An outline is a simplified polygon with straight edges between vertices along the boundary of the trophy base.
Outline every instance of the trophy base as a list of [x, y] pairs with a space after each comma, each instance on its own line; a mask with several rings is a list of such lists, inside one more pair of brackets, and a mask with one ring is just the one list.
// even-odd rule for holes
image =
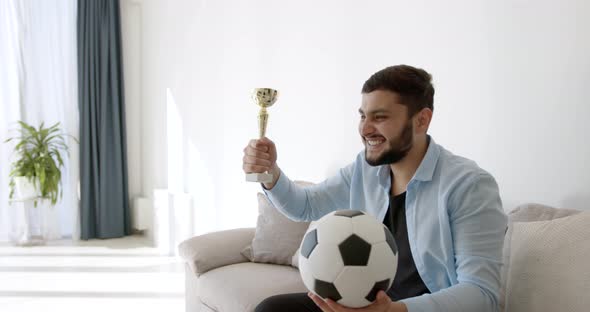
[[246, 181], [251, 182], [267, 183], [271, 183], [273, 180], [273, 175], [269, 173], [249, 173], [247, 174], [246, 175]]

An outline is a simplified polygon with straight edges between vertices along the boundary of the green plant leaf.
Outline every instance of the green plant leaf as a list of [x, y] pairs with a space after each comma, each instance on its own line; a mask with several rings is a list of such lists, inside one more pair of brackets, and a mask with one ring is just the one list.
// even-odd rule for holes
[[[36, 128], [22, 121], [18, 121], [19, 126], [18, 131], [18, 136], [9, 138], [4, 142], [9, 142], [13, 141], [17, 142], [14, 148], [14, 152], [18, 155], [17, 159], [12, 163], [12, 167], [10, 171], [10, 183], [9, 181], [10, 192], [9, 197], [13, 199], [15, 186], [14, 177], [21, 176], [27, 177], [31, 181], [38, 184], [42, 197], [50, 200], [53, 206], [56, 204], [58, 199], [63, 197], [63, 190], [61, 186], [61, 170], [64, 166], [64, 162], [61, 155], [61, 151], [69, 152], [65, 137], [71, 137], [78, 142], [73, 136], [61, 133], [60, 124], [59, 122], [46, 129], [43, 122]], [[35, 207], [37, 204], [37, 200], [35, 200]]]

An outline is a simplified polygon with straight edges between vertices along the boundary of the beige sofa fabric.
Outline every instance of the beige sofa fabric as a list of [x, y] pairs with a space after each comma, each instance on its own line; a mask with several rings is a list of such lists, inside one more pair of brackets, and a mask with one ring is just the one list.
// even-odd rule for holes
[[194, 237], [182, 242], [179, 246], [179, 255], [187, 262], [194, 274], [199, 275], [216, 268], [237, 263], [247, 262], [249, 260], [239, 252], [250, 244], [255, 232], [255, 228], [245, 228], [241, 229], [235, 229], [210, 233]]
[[257, 263], [241, 263], [223, 267], [209, 272], [199, 277], [199, 294], [201, 302], [208, 307], [216, 311], [225, 312], [244, 312], [253, 311], [260, 302], [270, 296], [286, 293], [301, 292], [307, 291], [300, 278], [298, 270], [289, 266]]
[[204, 309], [198, 307], [202, 306], [199, 296], [198, 297], [199, 291], [198, 285], [199, 281], [198, 278], [189, 264], [185, 262], [185, 311], [189, 312], [200, 312]]
[[[586, 264], [589, 238], [584, 237], [590, 222], [584, 215], [583, 226], [565, 218], [582, 212], [569, 209], [559, 209], [537, 204], [528, 204], [517, 207], [509, 215], [509, 224], [505, 238], [504, 263], [502, 274], [501, 312], [508, 301], [508, 311], [543, 311], [551, 304], [555, 304], [551, 311], [564, 311], [577, 308], [574, 304], [590, 305], [587, 286], [589, 268]], [[276, 294], [306, 291], [297, 269], [290, 266], [249, 262], [240, 252], [251, 243], [255, 235], [255, 228], [217, 232], [189, 239], [180, 245], [181, 256], [187, 261], [186, 283], [187, 311], [251, 312], [263, 299]], [[554, 301], [543, 306], [536, 305], [531, 309], [522, 305], [532, 301], [541, 302], [546, 299]], [[552, 270], [569, 270], [566, 275], [547, 275], [547, 266]], [[535, 266], [538, 258], [545, 261], [543, 266]], [[510, 287], [508, 299], [504, 295], [506, 286]], [[555, 254], [572, 256], [563, 258], [550, 256]], [[559, 262], [570, 259], [566, 264]], [[539, 297], [539, 291], [546, 293]], [[551, 222], [533, 222], [538, 220]], [[582, 269], [578, 266], [582, 260]], [[580, 240], [578, 233], [583, 233]]]
[[532, 312], [541, 311], [559, 311], [586, 312], [590, 307], [590, 260], [590, 212], [583, 212], [566, 217], [545, 221], [515, 223], [513, 228], [506, 286], [506, 311]]

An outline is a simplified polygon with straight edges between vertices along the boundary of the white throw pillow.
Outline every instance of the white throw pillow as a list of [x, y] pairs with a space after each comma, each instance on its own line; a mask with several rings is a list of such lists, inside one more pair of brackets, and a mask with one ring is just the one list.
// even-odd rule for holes
[[[259, 212], [255, 234], [252, 244], [243, 249], [241, 253], [252, 262], [268, 263], [286, 265], [291, 265], [293, 255], [297, 250], [310, 222], [297, 222], [290, 219], [277, 210], [264, 194], [258, 193], [258, 198]], [[303, 187], [313, 185], [313, 183], [302, 181], [295, 181], [296, 184]]]
[[507, 312], [515, 311], [519, 312], [538, 311], [588, 311], [590, 303], [590, 212], [583, 212], [572, 216], [546, 221], [514, 223], [511, 240], [510, 257], [506, 279], [506, 293], [505, 308]]
[[536, 203], [527, 203], [514, 208], [508, 215], [508, 228], [504, 239], [503, 256], [503, 264], [501, 274], [502, 286], [500, 290], [500, 311], [504, 312], [506, 279], [507, 273], [509, 269], [510, 257], [510, 246], [513, 228], [513, 224], [520, 222], [548, 221], [553, 219], [562, 218], [582, 212], [579, 210], [560, 208], [556, 208], [549, 206]]

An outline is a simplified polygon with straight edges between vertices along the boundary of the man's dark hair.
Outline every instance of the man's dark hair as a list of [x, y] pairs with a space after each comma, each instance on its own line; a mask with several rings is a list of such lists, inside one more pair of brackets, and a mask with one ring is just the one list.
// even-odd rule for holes
[[429, 73], [422, 69], [406, 65], [397, 65], [385, 68], [373, 74], [364, 84], [362, 88], [362, 93], [369, 93], [378, 90], [382, 90], [394, 92], [400, 96], [401, 104], [405, 105], [408, 109], [408, 116], [410, 117], [424, 108], [429, 108], [433, 111], [433, 104], [434, 88], [431, 82], [432, 77]]

